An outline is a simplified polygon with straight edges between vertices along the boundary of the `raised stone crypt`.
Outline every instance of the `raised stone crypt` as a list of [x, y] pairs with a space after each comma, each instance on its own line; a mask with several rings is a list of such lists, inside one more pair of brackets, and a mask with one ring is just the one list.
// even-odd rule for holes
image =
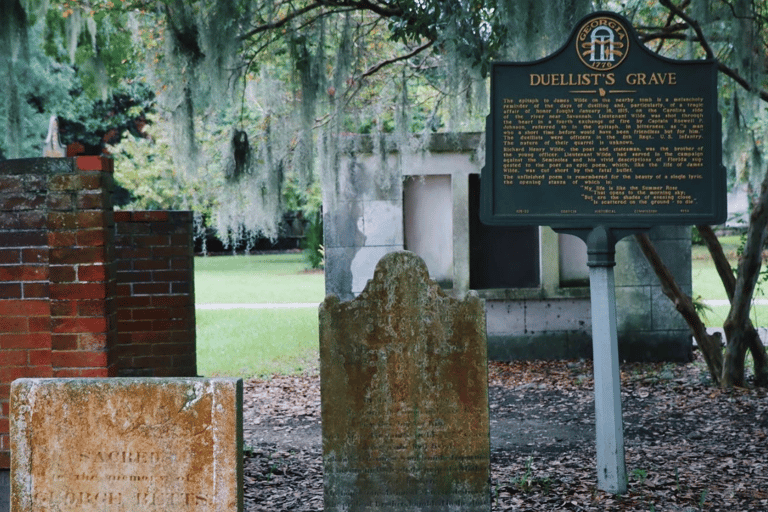
[[[402, 248], [417, 253], [427, 264], [431, 276], [450, 294], [460, 299], [470, 290], [476, 290], [485, 301], [489, 357], [495, 360], [591, 357], [591, 322], [586, 245], [574, 236], [558, 234], [546, 227], [505, 228], [485, 226], [479, 222], [480, 170], [484, 162], [482, 133], [434, 134], [424, 143], [415, 138], [410, 150], [399, 152], [386, 140], [377, 144], [368, 136], [348, 136], [341, 141], [343, 155], [332, 177], [324, 186], [324, 240], [326, 260], [326, 292], [347, 301], [361, 292], [382, 255]], [[620, 355], [625, 360], [690, 360], [692, 344], [687, 326], [661, 290], [659, 282], [631, 236], [617, 243], [615, 272]], [[691, 292], [690, 226], [653, 228], [650, 235], [663, 259], [687, 294]]]

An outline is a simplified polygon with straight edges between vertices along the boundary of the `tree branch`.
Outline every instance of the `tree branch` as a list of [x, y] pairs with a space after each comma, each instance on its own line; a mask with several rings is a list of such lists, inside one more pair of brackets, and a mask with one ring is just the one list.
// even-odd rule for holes
[[257, 34], [282, 27], [307, 13], [324, 6], [322, 2], [318, 1], [293, 11], [280, 19], [269, 23], [265, 23], [255, 27], [246, 33], [239, 36], [240, 41], [246, 40]]
[[701, 350], [713, 381], [719, 385], [723, 362], [719, 335], [709, 335], [701, 319], [695, 309], [691, 298], [680, 289], [668, 267], [664, 264], [649, 237], [644, 232], [634, 236], [647, 260], [656, 274], [662, 286], [662, 291], [673, 303], [678, 312], [682, 315], [689, 327]]
[[[730, 302], [732, 302], [736, 285], [736, 277], [724, 253], [719, 240], [710, 226], [700, 224], [697, 228], [709, 251], [724, 287]], [[768, 355], [752, 322], [748, 318], [745, 333], [745, 341], [753, 357], [754, 364], [755, 384], [763, 387], [768, 386]]]
[[384, 67], [403, 60], [406, 60], [417, 55], [434, 44], [431, 40], [407, 54], [382, 61], [366, 70], [359, 78], [361, 79], [366, 78], [374, 74]]
[[[644, 34], [639, 36], [640, 40], [644, 42], [649, 42], [655, 40], [661, 40], [662, 43], [667, 40], [690, 41], [699, 41], [695, 38], [683, 33], [671, 33], [662, 31], [660, 32]], [[658, 53], [661, 48], [657, 46], [656, 53]]]
[[259, 33], [281, 28], [292, 21], [314, 10], [326, 7], [335, 8], [344, 8], [344, 10], [350, 10], [367, 11], [372, 12], [384, 18], [388, 18], [404, 14], [402, 9], [390, 7], [384, 4], [367, 0], [316, 0], [299, 9], [293, 10], [280, 19], [268, 23], [264, 23], [253, 28], [240, 36], [240, 40], [245, 40]]
[[[664, 29], [670, 28], [674, 19], [674, 13], [670, 13], [668, 14]], [[656, 49], [656, 53], [659, 53], [663, 47], [665, 42], [666, 42], [666, 38], [660, 41]], [[685, 0], [681, 6], [682, 10], [690, 4], [690, 0]], [[684, 24], [675, 24], [678, 26], [684, 26]]]
[[698, 22], [689, 16], [678, 7], [673, 4], [671, 0], [659, 0], [661, 4], [669, 9], [669, 10], [682, 19], [696, 32], [699, 42], [706, 54], [708, 59], [715, 59], [715, 55], [712, 49], [709, 45]]
[[768, 234], [766, 228], [768, 224], [768, 171], [761, 186], [761, 193], [753, 208], [750, 218], [746, 245], [741, 259], [739, 263], [738, 276], [735, 284], [731, 310], [726, 320], [726, 324], [731, 323], [739, 325], [747, 319], [753, 295], [762, 261], [762, 249], [765, 245]]
[[[768, 222], [768, 172], [761, 186], [761, 194], [751, 213], [746, 246], [739, 266], [734, 293], [729, 313], [723, 325], [727, 340], [725, 359], [721, 381], [722, 387], [744, 386], [744, 355], [749, 348], [755, 356], [756, 369], [759, 357], [764, 366], [766, 358], [765, 349], [747, 329], [740, 327], [750, 323], [749, 316], [753, 294], [762, 261], [762, 249], [768, 236], [767, 226]], [[762, 375], [756, 371], [758, 378], [766, 379], [766, 367], [762, 366]]]
[[736, 284], [736, 279], [732, 269], [724, 253], [718, 238], [710, 226], [706, 225], [699, 225], [697, 228], [707, 247], [717, 271], [725, 289], [729, 301], [732, 301]]
[[402, 9], [398, 7], [391, 7], [388, 3], [384, 3], [367, 0], [316, 0], [320, 3], [332, 7], [345, 7], [352, 8], [356, 10], [362, 10], [369, 11], [386, 18], [402, 15], [403, 13]]
[[682, 19], [694, 30], [697, 36], [696, 40], [698, 41], [706, 53], [708, 58], [717, 61], [719, 71], [736, 81], [740, 86], [749, 92], [756, 92], [762, 100], [768, 102], [768, 92], [752, 85], [736, 71], [717, 59], [712, 49], [706, 39], [698, 22], [686, 14], [669, 0], [659, 0], [660, 3]]
[[764, 101], [768, 102], [768, 91], [757, 89], [750, 84], [747, 80], [739, 75], [738, 72], [718, 61], [718, 70], [731, 78], [739, 84], [743, 88], [749, 92], [757, 92], [760, 98]]

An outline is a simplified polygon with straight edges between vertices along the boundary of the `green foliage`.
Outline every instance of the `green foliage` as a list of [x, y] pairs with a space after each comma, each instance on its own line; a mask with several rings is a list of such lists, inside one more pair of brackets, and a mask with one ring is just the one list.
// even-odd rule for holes
[[324, 261], [323, 240], [323, 223], [321, 214], [318, 210], [310, 220], [305, 231], [305, 237], [302, 243], [302, 247], [310, 267], [310, 268], [315, 269], [323, 268], [325, 263]]
[[107, 140], [112, 143], [119, 140], [122, 134], [127, 132], [135, 136], [142, 136], [141, 130], [146, 122], [146, 117], [154, 108], [154, 95], [143, 82], [124, 82], [112, 89], [106, 100], [91, 100], [79, 94], [83, 89], [79, 87], [69, 93], [79, 100], [50, 107], [59, 118], [63, 142], [70, 143], [76, 141], [99, 148]]
[[533, 458], [529, 457], [526, 462], [525, 467], [525, 472], [514, 479], [513, 478], [512, 484], [519, 489], [524, 492], [528, 492], [531, 490], [532, 474], [532, 459]]
[[696, 313], [699, 316], [706, 322], [707, 320], [707, 314], [712, 312], [712, 308], [704, 302], [705, 299], [701, 295], [697, 295], [696, 297], [692, 299], [693, 306]]
[[130, 191], [133, 200], [122, 208], [130, 210], [192, 210], [202, 217], [204, 222], [209, 223], [218, 204], [217, 193], [224, 185], [223, 175], [214, 172], [202, 173], [189, 173], [175, 165], [172, 156], [170, 135], [161, 117], [157, 114], [150, 114], [147, 118], [149, 123], [144, 130], [144, 136], [137, 137], [126, 131], [121, 142], [108, 148], [115, 161], [115, 182]]
[[648, 473], [647, 470], [636, 468], [630, 472], [630, 476], [638, 483], [641, 485], [645, 482]]
[[106, 100], [112, 90], [127, 80], [131, 80], [139, 69], [136, 57], [137, 53], [132, 38], [128, 11], [123, 9], [121, 2], [98, 1], [86, 4], [65, 0], [53, 1], [48, 7], [40, 24], [44, 26], [43, 33], [44, 37], [41, 46], [47, 56], [58, 62], [69, 64], [78, 70], [84, 94], [90, 99]]
[[[0, 54], [0, 77], [12, 92], [0, 100], [0, 114], [5, 120], [7, 139], [0, 142], [0, 156], [37, 156], [51, 114], [59, 115], [76, 138], [95, 145], [109, 129], [131, 130], [131, 121], [154, 107], [156, 131], [148, 141], [135, 136], [118, 149], [118, 179], [134, 193], [133, 208], [192, 208], [228, 242], [259, 236], [276, 237], [278, 221], [287, 209], [310, 217], [320, 209], [319, 179], [332, 183], [338, 135], [344, 131], [398, 135], [400, 142], [413, 132], [481, 130], [486, 113], [486, 76], [492, 59], [533, 59], [556, 50], [568, 28], [592, 7], [621, 11], [647, 36], [649, 48], [673, 58], [702, 57], [702, 49], [659, 2], [631, 1], [442, 0], [352, 1], [337, 2], [250, 0], [159, 0], [51, 0], [47, 2], [7, 2], [1, 5], [4, 45], [19, 50], [21, 57], [9, 67], [6, 57]], [[719, 59], [734, 69], [742, 70], [749, 82], [764, 90], [765, 74], [749, 52], [765, 46], [766, 2], [685, 2], [687, 13], [699, 19]], [[752, 179], [762, 173], [768, 116], [754, 94], [740, 96], [730, 80], [723, 80], [721, 110], [729, 123], [726, 154], [734, 179]], [[240, 182], [228, 185], [222, 180], [233, 152], [227, 143], [235, 129], [248, 134], [255, 161]], [[28, 25], [13, 45], [14, 21]], [[27, 12], [6, 13], [10, 4], [22, 6]], [[658, 34], [675, 36], [659, 41]]]
[[532, 467], [533, 460], [530, 456], [526, 461], [524, 473], [515, 478], [509, 483], [523, 493], [530, 493], [535, 491], [539, 491], [546, 495], [549, 493], [552, 485], [552, 480], [548, 477], [534, 477]]
[[389, 18], [389, 27], [392, 40], [408, 43], [426, 40], [433, 41], [440, 41], [450, 46], [470, 65], [478, 70], [484, 78], [490, 69], [491, 58], [497, 57], [507, 33], [503, 17], [498, 15], [500, 5], [494, 0], [406, 0], [397, 3], [401, 11]]
[[[26, 4], [26, 27], [21, 28], [24, 32], [25, 49], [12, 62], [12, 66], [6, 65], [9, 52], [0, 52], [0, 81], [14, 85], [9, 93], [0, 97], [0, 118], [6, 119], [6, 140], [0, 140], [0, 157], [39, 157], [51, 114], [59, 116], [63, 143], [76, 141], [100, 147], [102, 137], [113, 129], [119, 134], [147, 110], [154, 97], [144, 84], [131, 78], [138, 68], [132, 56], [133, 44], [123, 18], [112, 16], [95, 7], [90, 11], [83, 11], [72, 2], [54, 1], [47, 5]], [[20, 124], [13, 122], [16, 115], [20, 120]]]
[[701, 246], [705, 245], [704, 240], [696, 226], [695, 225], [692, 229], [691, 234], [692, 239], [691, 240], [693, 245], [696, 245]]
[[161, 134], [157, 133], [156, 125], [148, 125], [147, 133], [159, 136], [160, 140], [126, 134], [120, 143], [109, 148], [116, 163], [114, 175], [116, 183], [131, 191], [134, 201], [125, 207], [130, 210], [145, 210], [178, 209], [184, 201], [171, 159], [167, 140], [163, 140]]
[[311, 217], [321, 210], [322, 203], [322, 193], [319, 183], [315, 181], [304, 187], [299, 184], [299, 181], [295, 175], [290, 175], [285, 180], [283, 187], [283, 199], [286, 210], [296, 212], [300, 212], [306, 217]]
[[[69, 93], [78, 86], [79, 82], [74, 70], [58, 63], [45, 56], [35, 42], [41, 40], [42, 34], [38, 28], [29, 32], [30, 43], [27, 52], [28, 58], [12, 61], [9, 55], [0, 53], [0, 80], [6, 87], [4, 94], [0, 96], [0, 118], [6, 131], [5, 136], [0, 138], [0, 156], [13, 157], [31, 157], [41, 155], [42, 143], [47, 132], [50, 111], [60, 105], [66, 105], [73, 101]], [[18, 124], [13, 122], [18, 115]]]

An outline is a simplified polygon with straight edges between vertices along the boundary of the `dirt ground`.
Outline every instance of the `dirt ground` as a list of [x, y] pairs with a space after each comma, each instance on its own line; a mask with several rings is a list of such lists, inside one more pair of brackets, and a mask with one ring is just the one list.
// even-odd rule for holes
[[[768, 511], [768, 392], [761, 390], [720, 391], [709, 384], [705, 367], [701, 360], [687, 365], [661, 364], [622, 364], [622, 393], [624, 429], [629, 491], [618, 497], [596, 489], [593, 385], [591, 361], [538, 362], [490, 363], [489, 370], [493, 511], [571, 510], [576, 511]], [[246, 382], [244, 395], [245, 465], [245, 511], [322, 511], [323, 501], [319, 376], [315, 373], [298, 377], [277, 377]]]

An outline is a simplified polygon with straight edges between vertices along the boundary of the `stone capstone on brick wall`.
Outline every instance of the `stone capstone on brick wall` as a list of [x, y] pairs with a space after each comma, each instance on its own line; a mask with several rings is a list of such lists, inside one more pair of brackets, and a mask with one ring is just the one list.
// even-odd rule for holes
[[461, 301], [446, 296], [429, 276], [424, 262], [413, 253], [402, 251], [388, 254], [378, 263], [373, 280], [368, 283], [361, 295], [348, 303], [330, 295], [320, 307], [320, 341], [324, 482], [325, 511], [379, 510], [421, 512], [490, 510], [489, 465], [490, 448], [484, 303], [473, 293]]
[[72, 510], [108, 510], [112, 512], [202, 510], [220, 512], [243, 511], [242, 434], [242, 381], [234, 379], [164, 379], [116, 378], [112, 379], [21, 379], [14, 382], [11, 391], [11, 512]]

